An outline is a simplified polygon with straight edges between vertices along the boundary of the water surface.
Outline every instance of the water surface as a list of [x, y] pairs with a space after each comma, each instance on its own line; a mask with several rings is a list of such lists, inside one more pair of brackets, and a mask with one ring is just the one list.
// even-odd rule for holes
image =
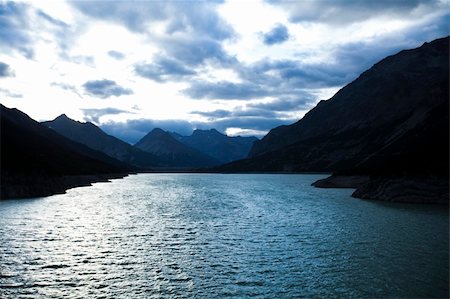
[[235, 298], [352, 297], [448, 297], [449, 271], [449, 220], [447, 208], [423, 205], [391, 204], [359, 200], [350, 197], [351, 189], [317, 189], [309, 185], [323, 175], [242, 175], [202, 174], [140, 174], [110, 183], [98, 183], [91, 187], [70, 189], [66, 194], [37, 199], [0, 201], [0, 298], [78, 297], [143, 298]]

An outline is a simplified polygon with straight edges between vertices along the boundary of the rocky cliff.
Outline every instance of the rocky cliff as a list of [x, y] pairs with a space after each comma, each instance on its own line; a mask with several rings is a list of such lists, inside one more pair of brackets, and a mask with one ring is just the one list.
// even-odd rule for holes
[[449, 37], [433, 41], [413, 50], [405, 50], [384, 59], [376, 64], [338, 92], [329, 100], [320, 102], [300, 120], [294, 124], [273, 129], [260, 141], [256, 141], [247, 159], [222, 166], [219, 171], [316, 171], [333, 172], [337, 174], [359, 174], [374, 177], [400, 176], [404, 177], [433, 177], [448, 178], [449, 156]]

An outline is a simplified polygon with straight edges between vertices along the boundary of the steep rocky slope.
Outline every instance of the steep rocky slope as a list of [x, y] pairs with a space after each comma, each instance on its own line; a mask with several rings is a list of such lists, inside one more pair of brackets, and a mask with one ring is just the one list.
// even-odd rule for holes
[[358, 174], [376, 177], [398, 176], [415, 178], [436, 177], [444, 180], [448, 178], [449, 158], [449, 38], [445, 37], [423, 45], [417, 49], [405, 50], [384, 59], [362, 74], [354, 81], [343, 88], [330, 99], [319, 103], [298, 122], [289, 126], [284, 126], [273, 129], [260, 141], [255, 142], [248, 159], [228, 164], [217, 170], [224, 171], [316, 171], [333, 172], [337, 174]]
[[107, 134], [90, 122], [83, 123], [72, 120], [65, 115], [62, 115], [51, 121], [44, 122], [45, 125], [62, 135], [72, 140], [83, 144], [93, 149], [104, 153], [116, 159], [131, 165], [146, 169], [148, 169], [159, 165], [159, 161], [157, 157], [149, 153], [143, 151], [117, 138]]

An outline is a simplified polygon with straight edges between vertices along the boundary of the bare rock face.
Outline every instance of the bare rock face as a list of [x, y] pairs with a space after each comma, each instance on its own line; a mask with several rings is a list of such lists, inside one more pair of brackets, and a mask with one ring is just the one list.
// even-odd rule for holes
[[410, 176], [389, 176], [373, 177], [357, 175], [333, 175], [324, 179], [316, 181], [312, 185], [319, 188], [346, 188], [357, 189], [352, 193], [352, 197], [366, 199], [396, 202], [421, 203], [444, 204], [449, 204], [449, 186], [448, 179], [434, 176], [424, 176], [420, 177]]
[[447, 179], [432, 177], [384, 177], [373, 179], [356, 189], [352, 196], [357, 198], [368, 199], [373, 199], [385, 201], [399, 202], [420, 203], [449, 204], [449, 184]]
[[368, 176], [352, 175], [354, 176], [336, 176], [332, 175], [324, 179], [319, 180], [311, 184], [316, 187], [323, 188], [357, 188], [365, 185], [370, 182], [370, 177]]

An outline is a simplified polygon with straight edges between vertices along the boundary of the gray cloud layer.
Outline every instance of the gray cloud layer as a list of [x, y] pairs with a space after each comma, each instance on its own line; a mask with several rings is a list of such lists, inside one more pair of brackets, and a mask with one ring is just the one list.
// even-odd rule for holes
[[368, 1], [364, 0], [342, 1], [326, 0], [304, 1], [275, 1], [267, 1], [274, 5], [278, 5], [284, 8], [290, 14], [290, 21], [295, 23], [302, 22], [317, 22], [335, 25], [345, 25], [356, 22], [362, 21], [376, 17], [383, 16], [393, 18], [402, 18], [419, 17], [426, 12], [431, 12], [439, 9], [446, 8], [446, 4], [438, 0], [388, 0]]
[[154, 58], [152, 63], [143, 63], [135, 65], [135, 70], [136, 74], [142, 77], [153, 80], [158, 82], [162, 82], [170, 80], [178, 80], [182, 78], [187, 76], [191, 76], [196, 74], [192, 69], [185, 66], [177, 60], [173, 59], [163, 56], [159, 56]]
[[[438, 0], [422, 0], [338, 1], [326, 0], [306, 1], [267, 1], [273, 5], [286, 9], [292, 23], [318, 23], [330, 26], [348, 26], [369, 19], [381, 17], [413, 20], [420, 19], [420, 23], [407, 28], [377, 35], [370, 40], [343, 44], [327, 49], [333, 59], [316, 63], [306, 63], [304, 53], [300, 47], [296, 58], [284, 59], [267, 58], [247, 64], [239, 60], [225, 49], [224, 43], [239, 39], [238, 33], [216, 11], [221, 1], [135, 1], [131, 3], [123, 1], [70, 1], [71, 5], [87, 17], [115, 23], [144, 38], [159, 48], [159, 52], [147, 60], [131, 62], [135, 75], [162, 83], [169, 81], [181, 81], [189, 86], [181, 92], [193, 99], [243, 100], [243, 106], [236, 109], [194, 112], [209, 119], [209, 123], [191, 123], [184, 121], [163, 122], [149, 121], [130, 121], [125, 124], [111, 123], [107, 127], [114, 131], [114, 126], [132, 128], [137, 136], [153, 126], [160, 126], [167, 129], [174, 128], [215, 127], [223, 131], [229, 126], [258, 130], [265, 130], [290, 121], [285, 116], [290, 112], [307, 109], [317, 100], [305, 90], [342, 86], [352, 81], [363, 71], [387, 55], [395, 54], [399, 50], [418, 46], [422, 43], [449, 34], [449, 20], [448, 5]], [[70, 62], [95, 66], [95, 57], [84, 55], [71, 55], [70, 48], [82, 30], [71, 30], [78, 25], [64, 23], [59, 19], [24, 3], [7, 1], [0, 3], [0, 51], [5, 54], [22, 55], [30, 59], [34, 58], [34, 44], [40, 38], [37, 29], [53, 34], [60, 48], [60, 57]], [[87, 94], [104, 99], [115, 96], [129, 95], [133, 93], [131, 89], [121, 86], [114, 81], [101, 79], [86, 82], [83, 87]], [[206, 82], [201, 80], [201, 72], [210, 67], [232, 70], [238, 75], [240, 83], [226, 81]], [[277, 25], [269, 31], [261, 34], [262, 41], [267, 45], [280, 45], [289, 40], [290, 34], [285, 24]], [[87, 118], [94, 121], [106, 114], [127, 113], [119, 109], [110, 110], [84, 110]], [[59, 82], [51, 85], [79, 94], [76, 87], [69, 82]], [[12, 74], [9, 66], [0, 62], [0, 78]], [[115, 59], [125, 59], [124, 53], [112, 50], [106, 54]], [[151, 27], [156, 24], [164, 26], [162, 35], [153, 33]], [[252, 99], [275, 98], [267, 103], [250, 103]]]
[[0, 62], [0, 78], [3, 77], [13, 77], [15, 75], [14, 72], [9, 65], [3, 62]]
[[289, 39], [289, 33], [287, 27], [281, 24], [278, 24], [278, 25], [268, 32], [264, 34], [263, 35], [263, 42], [267, 45], [281, 44]]
[[28, 13], [28, 5], [9, 1], [0, 3], [0, 50], [8, 53], [16, 51], [28, 58], [32, 58], [34, 55], [34, 51], [32, 47], [32, 38], [29, 32]]
[[99, 125], [103, 130], [109, 134], [121, 139], [133, 145], [154, 128], [162, 128], [163, 130], [175, 132], [184, 135], [190, 135], [194, 129], [209, 129], [214, 128], [223, 133], [230, 127], [235, 127], [261, 131], [266, 131], [277, 126], [292, 123], [294, 119], [283, 120], [279, 119], [260, 117], [249, 117], [245, 118], [241, 117], [232, 117], [230, 118], [222, 119], [209, 122], [191, 122], [184, 120], [151, 120], [145, 119], [129, 120], [125, 122], [109, 122]]
[[119, 86], [115, 81], [103, 79], [104, 80], [97, 80], [87, 81], [83, 86], [86, 92], [91, 95], [96, 97], [103, 98], [107, 98], [112, 96], [116, 96], [116, 97], [124, 95], [130, 95], [134, 92], [130, 89]]

